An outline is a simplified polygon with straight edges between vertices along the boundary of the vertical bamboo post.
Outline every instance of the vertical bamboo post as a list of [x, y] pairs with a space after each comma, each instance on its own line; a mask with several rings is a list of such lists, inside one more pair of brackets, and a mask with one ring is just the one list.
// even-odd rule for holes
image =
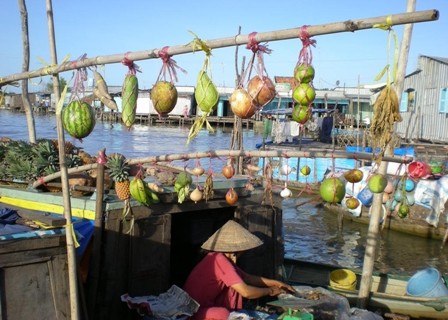
[[[380, 222], [382, 210], [382, 193], [378, 194], [374, 194], [372, 209], [368, 231], [367, 241], [365, 253], [360, 287], [357, 306], [363, 310], [368, 305], [372, 281], [372, 275], [374, 267], [374, 263], [379, 240]], [[405, 25], [402, 42], [395, 86], [396, 87], [399, 103], [401, 99], [401, 93], [403, 89], [403, 83], [405, 75], [409, 49], [409, 45], [412, 32], [412, 25]], [[382, 161], [378, 170], [380, 174], [387, 175], [387, 170], [388, 162]], [[407, 11], [411, 12], [415, 11], [415, 4], [416, 0], [408, 0], [407, 5]], [[392, 154], [393, 146], [389, 145], [386, 151], [387, 156]]]
[[99, 281], [101, 261], [101, 249], [103, 226], [103, 208], [104, 186], [104, 176], [106, 157], [104, 148], [98, 153], [96, 185], [96, 199], [94, 231], [93, 241], [92, 260], [90, 268], [91, 268], [89, 279], [89, 290], [88, 297], [89, 304], [88, 311], [90, 319], [94, 320], [97, 290]]
[[[64, 132], [62, 122], [61, 111], [57, 107], [56, 114], [57, 134], [58, 140], [61, 177], [63, 200], [64, 214], [66, 221], [66, 229], [65, 227], [67, 250], [69, 286], [70, 306], [70, 314], [72, 320], [80, 320], [78, 300], [78, 282], [77, 280], [78, 274], [76, 262], [76, 254], [73, 237], [74, 235], [72, 222], [71, 207], [68, 179], [68, 174], [65, 159], [66, 155], [65, 150], [65, 145]], [[57, 65], [57, 54], [55, 40], [55, 36], [52, 5], [52, 0], [46, 0], [46, 5], [49, 39], [52, 64]], [[60, 98], [59, 77], [57, 73], [53, 75], [53, 80], [54, 94], [57, 102]]]

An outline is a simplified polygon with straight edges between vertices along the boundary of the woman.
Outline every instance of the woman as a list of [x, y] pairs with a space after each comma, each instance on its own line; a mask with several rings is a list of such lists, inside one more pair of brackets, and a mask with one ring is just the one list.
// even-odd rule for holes
[[214, 233], [200, 248], [209, 251], [205, 257], [198, 263], [187, 278], [184, 289], [188, 294], [200, 304], [198, 312], [191, 319], [198, 320], [207, 319], [226, 320], [231, 311], [242, 309], [243, 305], [243, 298], [250, 299], [255, 299], [266, 296], [275, 296], [285, 292], [295, 293], [295, 291], [291, 286], [279, 281], [249, 274], [240, 269], [236, 264], [237, 259], [243, 252], [264, 244], [260, 239], [234, 221], [230, 220]]

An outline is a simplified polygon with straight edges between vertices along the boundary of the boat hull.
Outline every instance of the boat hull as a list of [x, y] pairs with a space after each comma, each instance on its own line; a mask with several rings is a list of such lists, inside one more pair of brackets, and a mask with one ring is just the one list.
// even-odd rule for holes
[[[409, 277], [405, 276], [375, 273], [372, 277], [372, 283], [371, 292], [368, 303], [368, 309], [375, 311], [379, 309], [385, 312], [406, 315], [413, 318], [436, 319], [448, 319], [448, 296], [438, 298], [406, 296], [406, 288]], [[340, 267], [317, 263], [288, 259], [284, 259], [285, 280], [292, 284], [299, 285], [306, 285], [316, 287], [322, 287], [337, 293], [346, 297], [351, 305], [356, 306], [358, 298], [358, 288], [355, 290], [346, 290], [329, 287], [330, 273]], [[361, 270], [353, 270], [357, 277], [358, 287], [361, 280]]]

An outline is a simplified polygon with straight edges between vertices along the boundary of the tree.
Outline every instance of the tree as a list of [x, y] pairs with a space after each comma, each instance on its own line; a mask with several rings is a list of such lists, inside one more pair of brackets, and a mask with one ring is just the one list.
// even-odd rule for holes
[[[50, 81], [46, 83], [45, 90], [46, 93], [53, 93], [54, 86], [52, 81]], [[65, 87], [67, 85], [67, 81], [62, 77], [60, 77], [59, 80], [59, 86], [61, 92]]]

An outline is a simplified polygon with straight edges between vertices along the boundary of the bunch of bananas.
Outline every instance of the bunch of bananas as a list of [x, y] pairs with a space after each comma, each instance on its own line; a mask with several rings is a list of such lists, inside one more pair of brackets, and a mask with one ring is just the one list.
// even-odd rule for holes
[[146, 183], [142, 179], [138, 177], [134, 177], [132, 181], [130, 183], [130, 192], [132, 197], [140, 203], [144, 205], [148, 206], [153, 203], [157, 203], [160, 201], [157, 194], [150, 189]]

